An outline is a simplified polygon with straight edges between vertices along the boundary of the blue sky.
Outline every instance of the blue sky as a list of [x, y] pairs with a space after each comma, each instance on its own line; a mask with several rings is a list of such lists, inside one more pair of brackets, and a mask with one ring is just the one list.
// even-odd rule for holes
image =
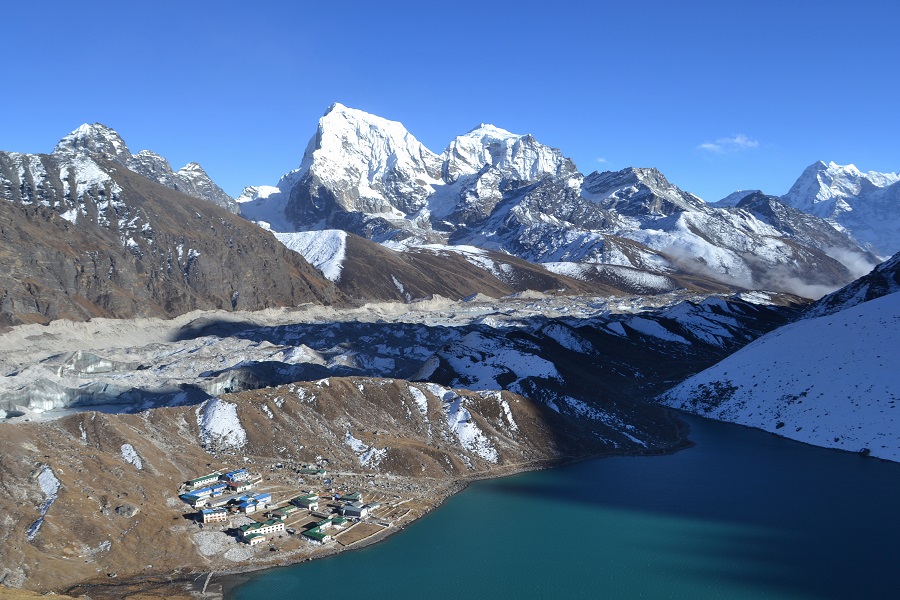
[[436, 153], [454, 137], [485, 121], [518, 133], [532, 133], [540, 142], [563, 149], [584, 173], [635, 166], [658, 168], [675, 184], [712, 202], [737, 189], [752, 187], [783, 194], [806, 166], [817, 160], [856, 164], [861, 170], [900, 171], [899, 37], [895, 27], [900, 11], [892, 2], [719, 2], [705, 2], [307, 2], [185, 2], [17, 2], [3, 8], [6, 84], [0, 98], [0, 150], [49, 152], [58, 139], [84, 122], [99, 121], [118, 130], [133, 152], [147, 148], [164, 155], [175, 168], [197, 160], [226, 191], [235, 196], [244, 185], [274, 184], [282, 174], [296, 167], [322, 113], [335, 101], [401, 122]]

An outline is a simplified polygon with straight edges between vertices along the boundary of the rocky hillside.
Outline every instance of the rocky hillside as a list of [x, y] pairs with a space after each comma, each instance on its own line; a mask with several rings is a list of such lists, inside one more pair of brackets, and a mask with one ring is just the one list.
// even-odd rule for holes
[[[616, 432], [598, 422], [572, 420], [516, 394], [462, 392], [435, 385], [394, 380], [336, 378], [229, 395], [194, 406], [156, 409], [129, 416], [87, 412], [46, 423], [0, 425], [0, 509], [4, 513], [0, 539], [0, 579], [6, 587], [62, 591], [77, 583], [108, 585], [111, 579], [167, 577], [175, 571], [185, 576], [242, 566], [274, 564], [285, 557], [241, 544], [220, 529], [198, 529], [177, 494], [181, 482], [214, 470], [240, 466], [263, 476], [263, 483], [282, 503], [300, 492], [293, 468], [307, 464], [326, 465], [336, 487], [404, 494], [420, 513], [441, 500], [454, 480], [525, 468], [557, 460], [614, 450], [603, 438]], [[647, 449], [626, 441], [620, 450], [664, 451], [681, 445], [681, 433], [662, 411], [648, 410], [645, 419], [654, 433]], [[314, 550], [307, 543], [292, 553], [294, 561]]]
[[869, 252], [862, 252], [860, 247], [849, 235], [830, 226], [829, 222], [817, 216], [803, 212], [786, 204], [775, 197], [752, 191], [741, 198], [736, 207], [751, 213], [759, 220], [774, 227], [790, 239], [798, 243], [818, 250], [840, 261], [858, 278], [872, 270], [873, 266], [880, 262], [877, 256]]
[[0, 326], [64, 318], [78, 321], [95, 317], [172, 316], [196, 309], [255, 309], [312, 302], [334, 302], [341, 298], [339, 291], [296, 254], [287, 250], [269, 233], [215, 205], [166, 187], [122, 166], [120, 155], [128, 150], [114, 138], [98, 138], [111, 146], [100, 148], [73, 146], [89, 139], [82, 136], [64, 140], [52, 155], [29, 155], [0, 152]]

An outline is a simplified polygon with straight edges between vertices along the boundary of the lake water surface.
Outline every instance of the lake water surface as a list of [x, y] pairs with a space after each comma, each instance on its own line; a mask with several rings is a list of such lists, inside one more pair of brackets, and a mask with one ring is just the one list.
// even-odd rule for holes
[[812, 447], [739, 426], [687, 417], [695, 447], [667, 456], [606, 458], [474, 484], [401, 532], [374, 546], [325, 559], [259, 573], [228, 596], [236, 600], [281, 600], [329, 596], [372, 599], [547, 598], [764, 598], [845, 599], [900, 598], [900, 464]]

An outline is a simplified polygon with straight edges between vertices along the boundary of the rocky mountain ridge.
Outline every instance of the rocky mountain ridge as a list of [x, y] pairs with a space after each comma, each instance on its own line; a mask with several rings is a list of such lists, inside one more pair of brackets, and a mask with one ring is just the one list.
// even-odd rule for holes
[[238, 204], [211, 179], [198, 163], [190, 162], [175, 173], [165, 158], [149, 150], [142, 150], [135, 154], [131, 153], [124, 141], [116, 131], [100, 123], [83, 124], [58, 142], [51, 154], [62, 157], [73, 158], [80, 156], [101, 157], [121, 165], [151, 180], [191, 196], [209, 201], [234, 213], [238, 212]]
[[104, 126], [83, 126], [62, 140], [53, 153], [41, 156], [0, 151], [0, 316], [0, 326], [64, 318], [78, 321], [98, 316], [121, 317], [160, 315], [171, 316], [196, 309], [230, 308], [293, 305], [306, 301], [329, 302], [340, 300], [341, 294], [295, 253], [288, 251], [269, 233], [214, 204], [174, 190], [189, 173], [197, 188], [207, 185], [199, 168], [189, 167], [166, 185], [124, 166], [123, 162], [145, 171], [152, 168], [163, 181], [172, 171], [157, 170], [165, 161], [147, 153], [133, 157], [119, 136]]

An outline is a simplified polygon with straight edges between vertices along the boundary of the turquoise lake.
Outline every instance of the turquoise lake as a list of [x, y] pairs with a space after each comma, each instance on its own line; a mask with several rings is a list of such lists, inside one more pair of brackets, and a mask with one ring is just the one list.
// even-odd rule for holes
[[686, 416], [695, 446], [668, 456], [606, 458], [474, 484], [428, 515], [378, 545], [324, 559], [259, 573], [229, 594], [229, 600], [296, 599], [323, 595], [371, 599], [546, 598], [728, 598], [845, 599], [900, 598], [900, 464], [812, 447], [738, 426]]

